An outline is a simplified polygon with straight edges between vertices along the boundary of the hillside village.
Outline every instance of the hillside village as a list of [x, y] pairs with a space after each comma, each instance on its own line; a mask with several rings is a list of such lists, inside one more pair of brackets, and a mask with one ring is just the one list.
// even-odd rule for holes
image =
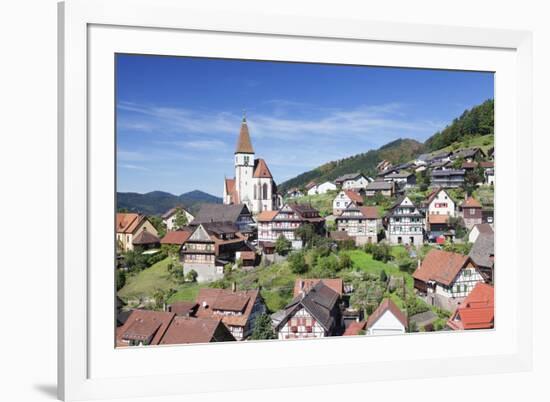
[[466, 114], [429, 140], [405, 161], [393, 158], [379, 159], [360, 170], [343, 172], [332, 179], [295, 179], [278, 186], [265, 160], [257, 157], [246, 119], [241, 124], [234, 156], [235, 177], [223, 178], [223, 204], [204, 203], [194, 210], [178, 205], [157, 216], [120, 210], [116, 217], [117, 347], [129, 346], [279, 339], [283, 340], [318, 338], [330, 336], [368, 336], [420, 332], [489, 329], [494, 328], [494, 218], [493, 191], [495, 180], [493, 136], [483, 119], [458, 131], [453, 126], [471, 118]]

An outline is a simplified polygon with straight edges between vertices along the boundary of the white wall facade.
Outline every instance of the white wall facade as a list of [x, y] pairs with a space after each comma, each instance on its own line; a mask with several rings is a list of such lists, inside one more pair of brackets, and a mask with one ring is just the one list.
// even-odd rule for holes
[[445, 190], [440, 190], [434, 198], [430, 203], [428, 207], [428, 214], [441, 215], [447, 215], [453, 217], [456, 215], [456, 204]]
[[292, 314], [291, 318], [281, 327], [279, 328], [278, 335], [278, 340], [295, 339], [320, 338], [327, 336], [326, 332], [322, 326], [316, 321], [306, 309], [301, 308]]
[[400, 321], [394, 315], [391, 311], [387, 310], [382, 315], [371, 327], [367, 328], [366, 335], [396, 335], [405, 333], [406, 329]]

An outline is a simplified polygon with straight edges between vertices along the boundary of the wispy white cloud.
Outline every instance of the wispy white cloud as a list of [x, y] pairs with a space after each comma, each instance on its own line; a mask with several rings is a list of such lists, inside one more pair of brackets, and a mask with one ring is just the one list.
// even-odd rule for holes
[[134, 170], [149, 171], [151, 170], [145, 167], [131, 164], [126, 164], [124, 163], [122, 164], [117, 165], [122, 168]]

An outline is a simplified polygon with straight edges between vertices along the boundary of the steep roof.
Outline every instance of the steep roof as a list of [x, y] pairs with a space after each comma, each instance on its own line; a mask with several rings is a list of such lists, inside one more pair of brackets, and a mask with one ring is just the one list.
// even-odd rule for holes
[[251, 141], [247, 123], [245, 118], [243, 118], [236, 148], [235, 153], [248, 153], [253, 154], [254, 152]]
[[463, 208], [465, 207], [468, 208], [482, 208], [482, 206], [477, 200], [470, 196], [465, 201], [464, 200], [460, 206]]
[[265, 161], [265, 160], [260, 158], [255, 160], [255, 167], [253, 175], [254, 178], [268, 178], [272, 179], [273, 178], [271, 173]]
[[350, 190], [343, 190], [347, 197], [351, 200], [356, 203], [363, 203], [363, 199], [361, 195], [358, 193], [354, 191]]
[[116, 232], [119, 233], [134, 233], [134, 232], [145, 217], [139, 214], [135, 213], [116, 213]]
[[[301, 294], [294, 298], [285, 308], [286, 314], [285, 318], [288, 318], [301, 306], [306, 309], [323, 328], [328, 331], [336, 324], [333, 316], [332, 311], [341, 296], [322, 281], [318, 281], [305, 295]], [[286, 321], [286, 319], [279, 324], [280, 325]]]
[[[255, 301], [259, 296], [259, 290], [237, 291], [233, 292], [232, 290], [213, 288], [201, 288], [197, 296], [196, 301], [199, 305], [196, 316], [201, 317], [222, 317], [222, 321], [227, 325], [240, 326], [245, 326], [251, 313]], [[241, 315], [217, 315], [214, 310], [241, 312]]]
[[168, 307], [168, 311], [174, 313], [178, 316], [186, 316], [195, 313], [198, 307], [197, 303], [193, 301], [179, 301], [171, 303]]
[[331, 279], [333, 278], [310, 278], [306, 279], [302, 278], [296, 278], [295, 281], [293, 293], [293, 297], [299, 296], [301, 291], [308, 292], [316, 285], [320, 282], [327, 286], [337, 293], [341, 296], [343, 293], [343, 280], [339, 278]]
[[250, 215], [250, 212], [245, 204], [220, 204], [206, 203], [201, 205], [200, 209], [191, 223], [194, 226], [204, 223], [219, 222], [227, 222], [236, 223], [240, 215]]
[[160, 239], [155, 235], [151, 233], [146, 230], [143, 230], [133, 238], [132, 243], [132, 244], [137, 245], [157, 244], [160, 243]]
[[467, 264], [469, 257], [461, 254], [441, 250], [433, 249], [426, 256], [420, 265], [413, 274], [413, 278], [426, 282], [432, 280], [448, 286], [452, 283], [462, 268]]
[[124, 340], [144, 341], [152, 337], [152, 339], [149, 344], [154, 345], [158, 344], [175, 315], [174, 313], [135, 309], [132, 311], [124, 324], [118, 328], [116, 336], [117, 346], [127, 346]]
[[226, 341], [235, 341], [235, 339], [228, 330], [222, 323], [220, 319], [186, 317], [176, 316], [166, 331], [160, 343], [161, 344], [176, 344], [199, 343], [217, 342]]
[[377, 308], [368, 318], [366, 326], [367, 329], [372, 327], [383, 315], [385, 312], [390, 311], [399, 321], [407, 329], [407, 317], [397, 306], [390, 298], [385, 298], [380, 304]]
[[450, 200], [451, 199], [454, 203], [454, 201], [451, 196], [447, 193], [445, 189], [441, 187], [437, 187], [439, 188], [435, 188], [427, 197], [425, 201], [425, 205], [429, 205], [436, 197], [442, 191], [446, 193]]
[[480, 233], [480, 234], [477, 238], [472, 247], [470, 251], [469, 256], [475, 264], [481, 267], [493, 267], [494, 263], [494, 235], [491, 233]]
[[483, 283], [477, 283], [473, 290], [469, 294], [464, 301], [457, 309], [447, 324], [451, 328], [456, 330], [481, 329], [489, 329], [494, 327], [494, 288], [490, 285]]
[[194, 229], [187, 227], [182, 230], [172, 231], [168, 231], [165, 236], [160, 240], [161, 244], [175, 244], [180, 245], [184, 244], [191, 235]]
[[350, 323], [348, 327], [343, 334], [343, 336], [352, 336], [359, 335], [360, 332], [365, 329], [367, 322], [365, 321], [362, 321], [358, 322], [354, 322]]
[[359, 209], [364, 217], [368, 219], [378, 219], [379, 217], [379, 212], [377, 207], [375, 206], [360, 206]]
[[273, 218], [277, 215], [278, 211], [262, 211], [258, 216], [257, 214], [256, 220], [259, 222], [269, 222], [273, 220]]

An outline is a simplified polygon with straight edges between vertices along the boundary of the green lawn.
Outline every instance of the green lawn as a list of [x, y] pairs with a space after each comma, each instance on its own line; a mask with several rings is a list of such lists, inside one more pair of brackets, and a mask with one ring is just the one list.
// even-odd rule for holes
[[119, 290], [118, 295], [124, 300], [146, 297], [150, 297], [158, 290], [169, 291], [170, 289], [177, 288], [178, 284], [171, 277], [167, 268], [169, 263], [174, 260], [170, 257], [169, 257], [134, 275], [130, 275], [127, 277], [126, 284], [123, 288]]
[[322, 216], [326, 216], [332, 214], [332, 203], [338, 192], [339, 191], [328, 191], [326, 194], [308, 195], [294, 199], [286, 200], [289, 202], [295, 202], [303, 204], [310, 203], [315, 208], [319, 211]]
[[494, 146], [494, 134], [489, 134], [484, 136], [475, 137], [468, 140], [454, 143], [446, 147], [439, 150], [439, 151], [448, 150], [477, 147], [481, 148], [486, 153], [490, 148]]
[[168, 297], [167, 303], [172, 303], [178, 301], [195, 301], [199, 291], [200, 287], [205, 287], [208, 285], [203, 285], [196, 283], [187, 283], [189, 284], [179, 285], [177, 292], [173, 294], [169, 299]]

